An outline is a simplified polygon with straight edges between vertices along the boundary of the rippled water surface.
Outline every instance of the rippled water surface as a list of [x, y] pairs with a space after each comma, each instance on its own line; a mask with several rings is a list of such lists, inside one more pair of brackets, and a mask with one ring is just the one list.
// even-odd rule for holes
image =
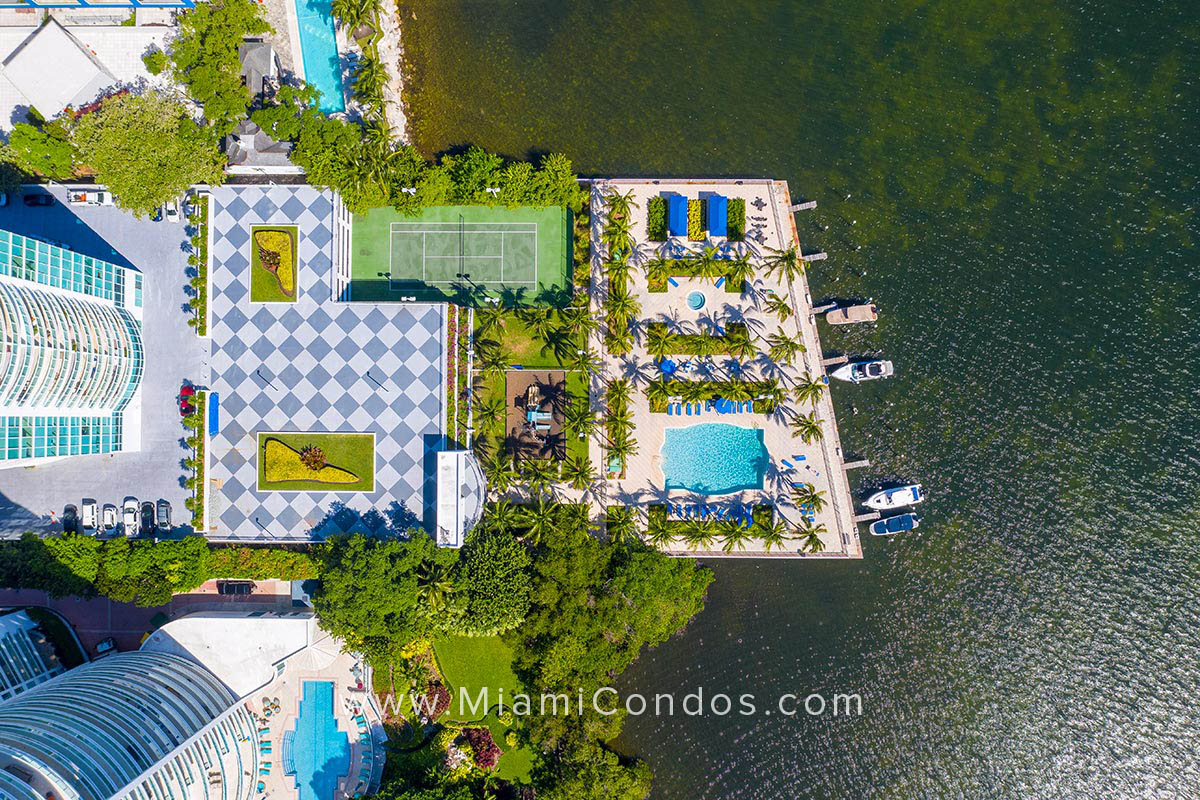
[[877, 327], [822, 331], [826, 348], [892, 357], [899, 376], [877, 385], [835, 388], [844, 445], [873, 463], [852, 477], [863, 489], [894, 478], [921, 480], [932, 495], [920, 533], [890, 542], [870, 539], [863, 563], [719, 564], [707, 609], [682, 636], [645, 655], [621, 681], [626, 691], [790, 692], [861, 691], [865, 712], [861, 718], [788, 720], [775, 716], [631, 718], [620, 746], [652, 762], [658, 798], [1169, 798], [1200, 796], [1198, 683], [1200, 334], [1197, 330], [1200, 28], [1193, 3], [766, 2], [762, 0], [475, 2], [418, 3], [404, 33], [414, 63], [413, 134], [428, 153], [474, 142], [513, 155], [560, 149], [588, 174], [773, 176], [788, 179], [794, 196], [819, 200], [818, 210], [798, 216], [804, 247], [831, 253], [811, 274], [816, 295], [875, 298], [884, 311]]

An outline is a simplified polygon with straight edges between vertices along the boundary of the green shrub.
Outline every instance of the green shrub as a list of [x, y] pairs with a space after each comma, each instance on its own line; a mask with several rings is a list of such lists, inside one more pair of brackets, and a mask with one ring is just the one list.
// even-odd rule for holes
[[515, 731], [509, 730], [505, 735], [504, 739], [507, 746], [511, 747], [515, 747], [518, 741], [518, 737]]
[[746, 215], [744, 198], [732, 198], [728, 201], [727, 212], [727, 232], [728, 240], [734, 242], [744, 241]]
[[297, 551], [268, 548], [230, 547], [215, 547], [210, 550], [207, 571], [210, 579], [226, 578], [231, 579], [262, 580], [272, 579], [283, 580], [306, 580], [318, 577], [318, 561], [309, 550]]
[[667, 240], [668, 236], [667, 223], [667, 203], [666, 198], [660, 196], [650, 198], [647, 205], [648, 221], [648, 240], [662, 242]]
[[704, 241], [706, 237], [706, 227], [704, 219], [705, 209], [705, 203], [698, 199], [688, 199], [688, 213], [687, 217], [688, 225], [688, 238], [692, 241]]
[[164, 71], [168, 65], [168, 59], [165, 53], [160, 50], [155, 50], [143, 56], [144, 64], [148, 72], [153, 75], [158, 75]]

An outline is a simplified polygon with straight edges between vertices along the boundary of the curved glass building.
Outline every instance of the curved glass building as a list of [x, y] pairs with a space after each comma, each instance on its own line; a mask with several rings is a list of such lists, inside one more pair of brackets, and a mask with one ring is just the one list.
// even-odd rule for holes
[[0, 467], [32, 464], [67, 456], [139, 449], [140, 393], [144, 356], [141, 328], [142, 275], [133, 270], [6, 231], [0, 231]]
[[18, 800], [106, 800], [110, 798], [149, 800], [204, 798], [208, 800], [243, 800], [252, 796], [260, 766], [256, 721], [248, 708], [207, 669], [179, 655], [141, 651], [114, 655], [69, 671], [0, 705], [0, 797]]

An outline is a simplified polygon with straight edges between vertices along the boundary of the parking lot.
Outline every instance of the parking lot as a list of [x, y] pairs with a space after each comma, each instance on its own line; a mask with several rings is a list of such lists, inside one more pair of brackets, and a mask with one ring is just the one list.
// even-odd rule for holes
[[14, 195], [0, 211], [0, 228], [53, 243], [81, 253], [131, 267], [144, 273], [143, 340], [146, 358], [142, 383], [141, 450], [137, 452], [72, 457], [38, 467], [0, 469], [0, 537], [13, 538], [28, 530], [43, 531], [61, 528], [58, 520], [66, 503], [78, 506], [85, 497], [120, 508], [126, 496], [136, 496], [140, 501], [165, 499], [172, 505], [172, 520], [179, 534], [190, 530], [190, 515], [183, 502], [192, 493], [183, 487], [187, 475], [181, 461], [191, 453], [182, 443], [188, 432], [181, 423], [176, 397], [184, 380], [203, 386], [209, 382], [208, 340], [199, 338], [186, 323], [188, 294], [187, 235], [185, 224], [138, 219], [116, 207], [68, 206], [64, 187], [26, 187], [27, 192], [48, 192], [57, 198], [53, 206], [31, 207]]

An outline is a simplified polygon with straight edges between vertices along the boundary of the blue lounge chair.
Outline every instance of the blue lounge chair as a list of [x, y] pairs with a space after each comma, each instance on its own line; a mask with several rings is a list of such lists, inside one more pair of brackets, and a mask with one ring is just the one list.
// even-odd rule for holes
[[715, 285], [718, 289], [724, 285], [725, 281], [725, 277], [721, 277], [716, 281]]
[[752, 412], [754, 411], [753, 400], [747, 402], [747, 410], [748, 412]]
[[689, 416], [693, 415], [692, 414], [692, 408], [690, 403], [685, 405], [685, 414]]
[[676, 288], [678, 288], [679, 285], [677, 281], [672, 277], [668, 277], [668, 281], [670, 285]]
[[780, 459], [781, 464], [786, 467], [790, 470], [794, 470], [795, 466], [791, 462], [786, 459]]
[[805, 461], [807, 456], [803, 455], [794, 455], [796, 456], [792, 456], [798, 461]]
[[673, 415], [674, 413], [672, 404], [668, 404], [667, 413], [669, 415]]

